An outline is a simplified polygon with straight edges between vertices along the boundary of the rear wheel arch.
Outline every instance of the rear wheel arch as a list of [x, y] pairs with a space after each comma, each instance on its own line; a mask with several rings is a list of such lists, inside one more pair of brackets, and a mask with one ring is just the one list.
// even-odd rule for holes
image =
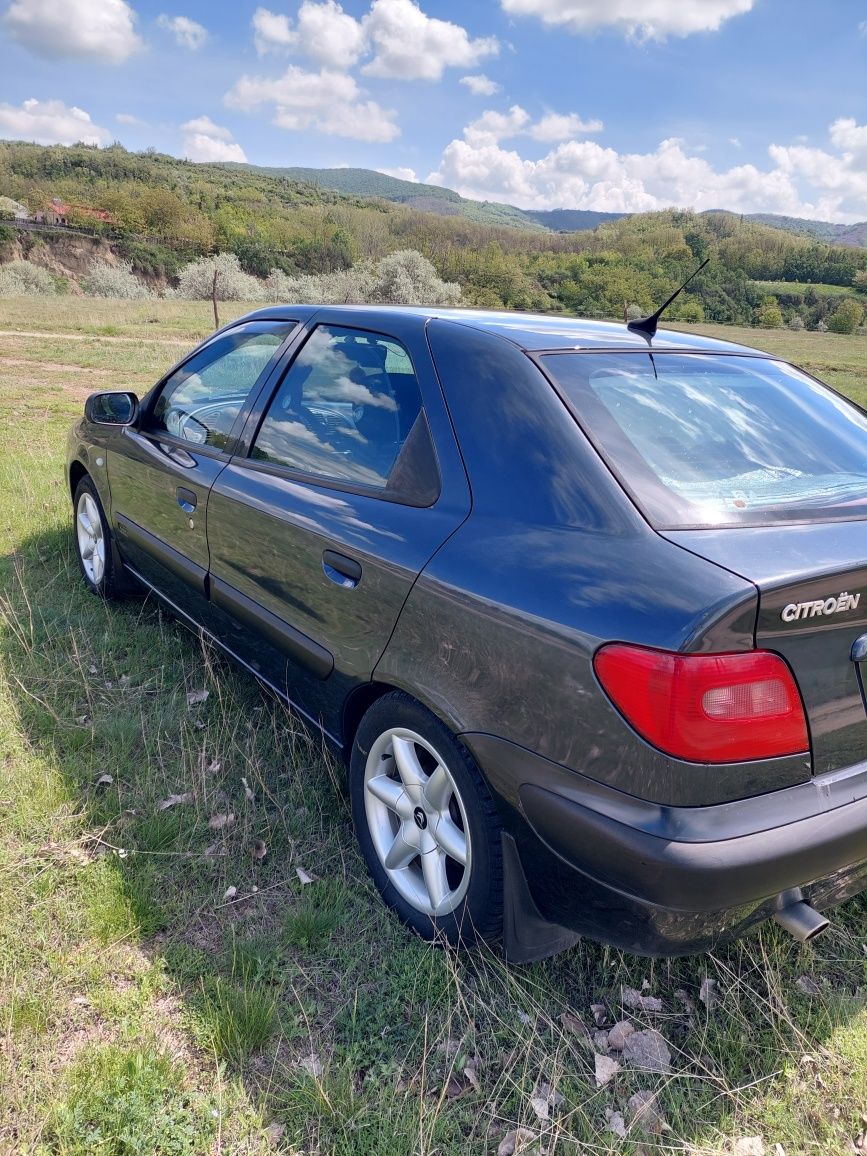
[[434, 703], [420, 697], [411, 689], [398, 684], [374, 680], [353, 690], [347, 698], [343, 708], [341, 734], [341, 748], [345, 764], [348, 768], [353, 744], [359, 727], [364, 717], [373, 705], [385, 695], [397, 692], [404, 694], [439, 719], [456, 736], [459, 730], [456, 721]]

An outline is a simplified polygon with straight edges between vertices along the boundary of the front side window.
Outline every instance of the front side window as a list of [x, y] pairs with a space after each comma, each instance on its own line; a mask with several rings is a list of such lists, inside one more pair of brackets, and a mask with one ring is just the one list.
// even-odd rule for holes
[[332, 326], [316, 328], [287, 373], [264, 418], [251, 451], [251, 458], [336, 483], [342, 482], [386, 492], [386, 496], [420, 505], [431, 504], [439, 490], [435, 458], [417, 379], [408, 352], [398, 340], [375, 333]]
[[236, 326], [209, 342], [172, 375], [164, 385], [153, 409], [147, 427], [150, 432], [167, 434], [198, 444], [223, 449], [236, 419], [254, 386], [282, 343], [295, 326], [295, 322], [260, 321]]
[[764, 525], [784, 521], [825, 520], [867, 516], [867, 414], [788, 364], [746, 355], [676, 354], [661, 353], [612, 355], [573, 353], [545, 355], [541, 362], [559, 386], [576, 417], [647, 518], [658, 528]]

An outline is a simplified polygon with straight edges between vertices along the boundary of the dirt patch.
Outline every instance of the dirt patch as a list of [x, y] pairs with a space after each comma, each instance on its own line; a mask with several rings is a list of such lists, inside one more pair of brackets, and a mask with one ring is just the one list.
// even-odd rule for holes
[[13, 338], [19, 338], [60, 339], [68, 341], [91, 341], [176, 346], [190, 349], [196, 342], [195, 338], [186, 339], [156, 338], [133, 336], [124, 336], [97, 334], [74, 334], [67, 332], [11, 330], [0, 330], [0, 337]]

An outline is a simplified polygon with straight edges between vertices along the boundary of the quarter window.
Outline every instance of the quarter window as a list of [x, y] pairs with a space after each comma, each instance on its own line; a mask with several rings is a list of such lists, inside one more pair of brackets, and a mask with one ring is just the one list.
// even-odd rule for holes
[[186, 362], [167, 380], [154, 406], [148, 426], [151, 432], [168, 434], [198, 444], [223, 449], [236, 419], [256, 383], [296, 323], [263, 321], [241, 324], [216, 337]]
[[396, 339], [375, 333], [330, 326], [318, 326], [293, 363], [267, 411], [251, 451], [251, 458], [328, 480], [385, 491], [385, 495], [415, 505], [430, 505], [439, 493], [435, 457], [417, 380], [408, 351]]

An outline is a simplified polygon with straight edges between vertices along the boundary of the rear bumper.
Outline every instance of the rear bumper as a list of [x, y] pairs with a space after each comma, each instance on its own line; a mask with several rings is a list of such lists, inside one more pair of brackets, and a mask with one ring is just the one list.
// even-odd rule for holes
[[824, 909], [867, 887], [867, 765], [829, 779], [734, 803], [710, 807], [674, 808], [647, 803], [608, 788], [492, 736], [463, 735], [499, 796], [504, 823], [515, 842], [530, 895], [544, 919], [577, 932], [644, 954], [688, 954], [734, 937], [772, 914], [774, 899], [780, 892], [800, 886], [811, 905]]

